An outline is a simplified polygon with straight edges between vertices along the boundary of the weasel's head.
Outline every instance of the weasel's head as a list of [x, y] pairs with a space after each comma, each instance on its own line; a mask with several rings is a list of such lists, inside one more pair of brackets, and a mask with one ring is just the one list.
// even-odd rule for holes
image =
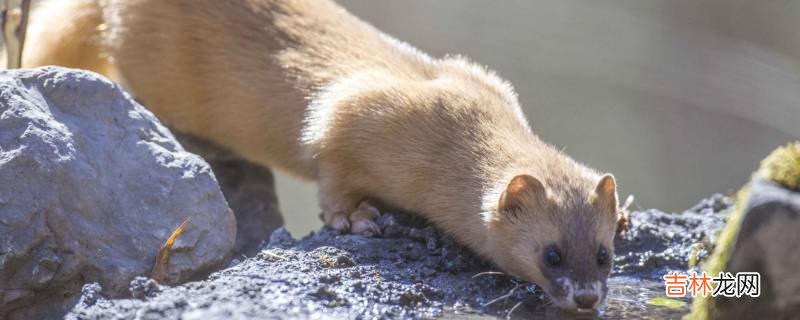
[[529, 175], [519, 175], [513, 178], [500, 197], [498, 207], [488, 225], [493, 259], [504, 270], [516, 276], [539, 285], [549, 296], [555, 305], [566, 310], [593, 310], [605, 300], [607, 289], [607, 279], [611, 271], [614, 256], [613, 239], [615, 235], [618, 214], [616, 184], [612, 175], [606, 174], [598, 180], [595, 176], [574, 181], [562, 181], [546, 187], [540, 180]]

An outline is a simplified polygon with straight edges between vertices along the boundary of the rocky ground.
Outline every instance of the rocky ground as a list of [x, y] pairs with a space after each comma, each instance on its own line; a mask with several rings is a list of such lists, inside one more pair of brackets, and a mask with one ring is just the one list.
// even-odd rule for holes
[[[384, 236], [377, 238], [367, 238], [355, 235], [341, 235], [323, 229], [297, 241], [283, 229], [278, 229], [256, 256], [232, 263], [229, 268], [215, 273], [205, 280], [174, 287], [163, 287], [148, 279], [140, 278], [131, 283], [132, 299], [106, 299], [99, 284], [85, 285], [80, 301], [68, 315], [69, 319], [205, 319], [294, 318], [413, 318], [463, 314], [507, 315], [511, 308], [521, 302], [521, 307], [514, 312], [530, 314], [542, 309], [546, 302], [533, 285], [524, 284], [508, 276], [495, 274], [478, 275], [494, 268], [424, 223], [404, 215], [384, 214], [379, 221]], [[674, 214], [652, 210], [631, 212], [631, 229], [615, 243], [618, 252], [613, 279], [657, 279], [668, 270], [686, 270], [689, 255], [693, 254], [704, 255], [701, 243], [711, 243], [716, 231], [723, 225], [731, 200], [715, 194], [684, 213]], [[492, 301], [509, 293], [508, 298]]]

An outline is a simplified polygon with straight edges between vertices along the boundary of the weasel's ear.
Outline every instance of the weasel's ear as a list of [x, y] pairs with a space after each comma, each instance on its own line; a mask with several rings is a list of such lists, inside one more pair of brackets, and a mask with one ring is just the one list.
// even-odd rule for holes
[[609, 174], [604, 174], [601, 178], [595, 190], [594, 204], [599, 207], [614, 213], [616, 213], [618, 209], [618, 202], [615, 179], [613, 175]]
[[500, 211], [513, 210], [523, 207], [526, 202], [531, 203], [537, 195], [543, 198], [546, 194], [545, 186], [537, 179], [532, 176], [526, 174], [522, 174], [514, 177], [503, 192], [500, 198], [498, 208]]

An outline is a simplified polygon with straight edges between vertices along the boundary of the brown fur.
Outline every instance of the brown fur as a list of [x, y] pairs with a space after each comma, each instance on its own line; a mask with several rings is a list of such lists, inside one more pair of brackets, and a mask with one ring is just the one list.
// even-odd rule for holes
[[[613, 253], [612, 241], [616, 219], [616, 193], [613, 178], [608, 177], [599, 184], [602, 175], [579, 164], [533, 134], [522, 113], [512, 88], [492, 73], [459, 57], [434, 59], [386, 35], [349, 14], [333, 2], [318, 0], [171, 0], [61, 0], [48, 5], [32, 17], [33, 25], [23, 61], [26, 66], [57, 64], [94, 70], [122, 80], [145, 105], [174, 128], [198, 135], [228, 147], [250, 160], [319, 182], [320, 201], [327, 223], [334, 228], [359, 232], [371, 229], [372, 208], [363, 202], [370, 198], [423, 215], [462, 243], [516, 275], [542, 285], [562, 307], [575, 308], [557, 277], [568, 276], [576, 285], [605, 280], [611, 267], [598, 269], [594, 261], [599, 245]], [[568, 264], [560, 272], [543, 266], [541, 257], [547, 246], [561, 246]], [[513, 177], [528, 176], [508, 186]]]

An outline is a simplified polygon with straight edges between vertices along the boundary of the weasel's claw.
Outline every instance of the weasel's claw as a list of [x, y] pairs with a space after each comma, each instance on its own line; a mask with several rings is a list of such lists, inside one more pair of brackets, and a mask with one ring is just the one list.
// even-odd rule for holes
[[350, 223], [347, 217], [344, 213], [334, 213], [325, 223], [334, 230], [340, 233], [347, 233], [350, 228]]
[[376, 208], [365, 201], [359, 205], [359, 207], [350, 215], [351, 233], [356, 234], [360, 234], [369, 237], [379, 235], [381, 234], [380, 227], [373, 221], [380, 216], [380, 211]]
[[359, 234], [368, 237], [376, 236], [381, 234], [380, 228], [373, 220], [369, 219], [363, 219], [356, 221], [352, 222], [351, 229], [351, 233], [355, 234]]

